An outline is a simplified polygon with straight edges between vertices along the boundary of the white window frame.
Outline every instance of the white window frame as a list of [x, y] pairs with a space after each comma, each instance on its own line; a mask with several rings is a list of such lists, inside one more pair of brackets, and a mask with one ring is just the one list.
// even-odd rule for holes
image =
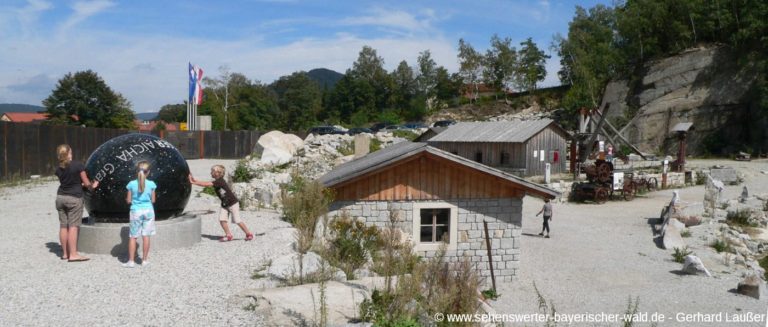
[[415, 202], [413, 205], [412, 238], [414, 245], [414, 251], [438, 251], [443, 242], [432, 243], [422, 242], [420, 240], [420, 231], [421, 227], [420, 218], [421, 217], [420, 213], [422, 209], [450, 209], [449, 230], [449, 242], [447, 246], [447, 250], [456, 250], [457, 248], [458, 206], [444, 202]]

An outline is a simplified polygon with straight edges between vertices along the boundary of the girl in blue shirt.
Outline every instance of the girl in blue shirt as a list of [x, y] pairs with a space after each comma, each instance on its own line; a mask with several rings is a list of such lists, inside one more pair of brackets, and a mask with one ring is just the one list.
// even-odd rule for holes
[[129, 182], [127, 188], [126, 202], [131, 204], [130, 209], [129, 255], [128, 262], [122, 265], [125, 267], [131, 268], [135, 266], [134, 259], [136, 251], [138, 237], [142, 236], [142, 247], [143, 253], [141, 266], [149, 265], [148, 255], [150, 247], [150, 236], [155, 235], [156, 231], [154, 210], [153, 205], [156, 199], [156, 184], [152, 181], [147, 179], [149, 172], [150, 164], [146, 161], [142, 161], [137, 164], [137, 179]]

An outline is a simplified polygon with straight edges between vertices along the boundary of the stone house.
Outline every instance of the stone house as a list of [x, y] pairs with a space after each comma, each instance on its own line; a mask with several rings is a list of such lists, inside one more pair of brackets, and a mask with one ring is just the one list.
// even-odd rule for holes
[[477, 162], [520, 176], [536, 176], [545, 174], [546, 165], [550, 164], [550, 173], [555, 174], [567, 172], [566, 167], [566, 155], [569, 133], [550, 119], [518, 121], [480, 122], [461, 122], [450, 126], [444, 131], [434, 136], [427, 141], [429, 145]]
[[331, 205], [329, 217], [333, 217], [345, 210], [350, 216], [365, 220], [366, 224], [386, 228], [391, 210], [396, 211], [400, 217], [399, 228], [409, 236], [417, 253], [423, 257], [432, 257], [439, 248], [442, 240], [448, 240], [446, 257], [451, 261], [457, 261], [465, 255], [475, 263], [482, 276], [490, 276], [483, 222], [487, 222], [490, 235], [494, 270], [498, 280], [509, 281], [516, 275], [519, 265], [523, 196], [529, 195], [541, 198], [554, 198], [558, 195], [556, 191], [524, 180], [515, 176], [422, 143], [403, 142], [383, 149], [337, 167], [319, 179], [322, 184], [336, 193], [335, 202]]

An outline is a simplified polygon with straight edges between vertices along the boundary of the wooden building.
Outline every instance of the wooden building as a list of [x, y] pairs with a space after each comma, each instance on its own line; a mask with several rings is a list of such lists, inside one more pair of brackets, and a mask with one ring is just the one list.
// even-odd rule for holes
[[446, 257], [451, 261], [456, 261], [465, 256], [477, 263], [482, 276], [490, 276], [483, 221], [488, 223], [492, 254], [496, 258], [494, 262], [495, 275], [502, 280], [511, 280], [517, 272], [519, 262], [523, 196], [530, 195], [541, 198], [553, 198], [559, 195], [556, 191], [524, 180], [518, 177], [421, 143], [402, 142], [337, 167], [319, 180], [335, 192], [335, 201], [331, 206], [331, 217], [340, 215], [343, 210], [352, 217], [363, 218], [368, 225], [386, 227], [391, 213], [397, 213], [402, 231], [410, 235], [416, 252], [423, 257], [432, 257], [444, 240], [448, 243]]
[[568, 133], [551, 119], [528, 121], [476, 122], [462, 122], [451, 126], [446, 130], [434, 136], [427, 141], [429, 145], [474, 161], [520, 176], [533, 176], [545, 174], [546, 164], [550, 164], [550, 172], [554, 174], [567, 172], [565, 157], [567, 147]]

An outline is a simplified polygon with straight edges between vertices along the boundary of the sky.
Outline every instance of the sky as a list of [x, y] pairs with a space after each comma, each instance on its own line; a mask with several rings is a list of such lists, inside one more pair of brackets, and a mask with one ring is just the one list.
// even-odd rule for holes
[[165, 104], [182, 103], [188, 96], [188, 63], [199, 65], [207, 77], [218, 77], [223, 69], [243, 74], [251, 80], [268, 83], [297, 71], [326, 68], [342, 73], [351, 67], [363, 46], [372, 46], [384, 60], [386, 70], [391, 71], [404, 59], [413, 67], [420, 52], [430, 50], [433, 60], [453, 73], [458, 70], [457, 48], [459, 39], [463, 39], [482, 53], [488, 48], [491, 36], [510, 37], [516, 47], [529, 37], [552, 58], [547, 61], [547, 78], [540, 86], [558, 85], [559, 58], [550, 48], [554, 34], [565, 35], [577, 5], [588, 9], [599, 3], [611, 5], [608, 1], [433, 0], [392, 1], [258, 0], [201, 1], [111, 0], [76, 1], [56, 0], [4, 0], [0, 5], [0, 103], [18, 103], [40, 105], [64, 75], [90, 69], [94, 71], [114, 90], [129, 99], [136, 113], [157, 111]]

